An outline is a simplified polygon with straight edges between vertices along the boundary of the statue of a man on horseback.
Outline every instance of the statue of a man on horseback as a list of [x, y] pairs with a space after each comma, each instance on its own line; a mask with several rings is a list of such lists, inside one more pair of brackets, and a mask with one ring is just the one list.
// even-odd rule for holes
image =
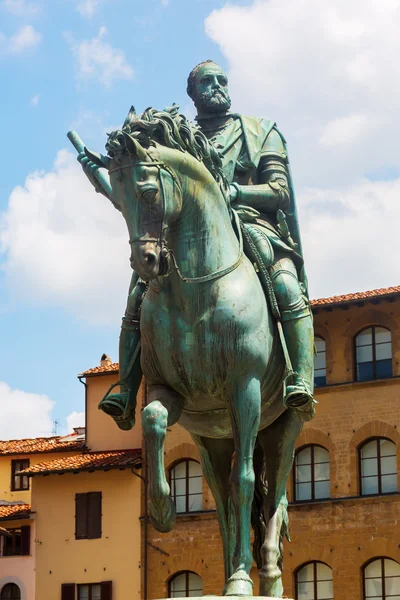
[[[120, 210], [128, 226], [133, 274], [120, 339], [120, 377], [118, 394], [111, 389], [98, 405], [123, 429], [133, 428], [137, 393], [143, 371], [148, 387], [148, 403], [141, 416], [149, 463], [150, 518], [157, 531], [169, 532], [175, 523], [175, 512], [164, 468], [164, 440], [168, 427], [178, 422], [189, 431], [198, 448], [205, 477], [215, 499], [223, 547], [226, 585], [223, 593], [228, 596], [252, 596], [253, 584], [249, 575], [253, 558], [260, 569], [260, 595], [282, 598], [283, 539], [288, 536], [286, 486], [293, 460], [295, 443], [305, 421], [313, 417], [313, 331], [294, 196], [285, 141], [274, 122], [231, 113], [226, 76], [217, 64], [207, 61], [195, 67], [188, 78], [188, 92], [196, 106], [198, 127], [188, 122], [175, 107], [161, 111], [150, 108], [138, 116], [132, 108], [121, 129], [109, 134], [106, 157], [87, 150], [74, 132], [68, 135], [80, 153], [78, 158], [92, 183]], [[254, 531], [253, 556], [250, 547], [250, 523]]]
[[[313, 384], [313, 351], [312, 322], [296, 208], [285, 140], [273, 121], [247, 117], [230, 112], [231, 102], [227, 87], [228, 81], [224, 72], [215, 62], [207, 60], [194, 67], [188, 78], [187, 91], [198, 111], [196, 119], [201, 130], [217, 149], [222, 159], [224, 175], [230, 184], [230, 200], [232, 208], [237, 211], [244, 225], [245, 249], [252, 261], [264, 275], [260, 277], [269, 300], [277, 305], [275, 311], [281, 323], [281, 339], [286, 351], [288, 374], [285, 381], [283, 402], [286, 407], [298, 409], [302, 420], [309, 420], [314, 415]], [[134, 272], [131, 281], [126, 312], [121, 327], [119, 360], [121, 385], [119, 393], [109, 393], [100, 404], [100, 408], [112, 416], [121, 428], [130, 428], [134, 422], [136, 398], [142, 375], [140, 365], [140, 310], [147, 284]]]

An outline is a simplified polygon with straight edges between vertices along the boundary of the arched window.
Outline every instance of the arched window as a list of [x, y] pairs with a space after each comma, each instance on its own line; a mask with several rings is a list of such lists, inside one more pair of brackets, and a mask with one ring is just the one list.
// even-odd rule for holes
[[296, 453], [294, 473], [294, 493], [295, 501], [300, 501], [320, 499], [330, 497], [330, 467], [329, 452], [323, 447], [316, 445], [309, 445], [301, 449]]
[[390, 440], [383, 438], [375, 438], [364, 443], [359, 449], [360, 471], [360, 489], [361, 495], [380, 494], [388, 493], [397, 491], [397, 472], [396, 445]]
[[20, 600], [21, 598], [21, 592], [19, 586], [14, 583], [8, 583], [2, 588], [0, 596], [1, 600]]
[[194, 572], [184, 571], [173, 576], [169, 581], [168, 590], [169, 594], [169, 598], [190, 597], [202, 596], [203, 590], [202, 578]]
[[364, 567], [363, 574], [363, 585], [364, 591], [363, 600], [397, 600], [400, 596], [400, 564], [393, 560], [386, 558], [378, 558], [369, 563]]
[[327, 565], [323, 563], [314, 561], [316, 562], [310, 562], [299, 569], [296, 574], [296, 600], [333, 600], [333, 582], [332, 569]]
[[175, 503], [177, 513], [182, 513], [193, 512], [202, 510], [202, 473], [200, 464], [193, 460], [186, 459], [174, 465], [170, 471], [170, 482], [171, 494]]
[[361, 331], [355, 338], [356, 370], [356, 377], [357, 381], [365, 381], [390, 377], [392, 376], [392, 356], [391, 333], [388, 329], [376, 326], [372, 326]]
[[314, 344], [316, 353], [314, 356], [314, 383], [315, 387], [320, 387], [326, 385], [326, 344], [324, 339], [316, 336], [314, 339]]

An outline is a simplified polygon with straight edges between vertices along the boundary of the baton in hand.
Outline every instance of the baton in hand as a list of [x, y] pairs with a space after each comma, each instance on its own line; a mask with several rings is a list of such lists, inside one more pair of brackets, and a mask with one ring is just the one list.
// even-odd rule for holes
[[[108, 176], [105, 171], [99, 167], [91, 171], [105, 193], [111, 199], [112, 190]], [[68, 138], [78, 153], [85, 153], [85, 145], [79, 135], [74, 131], [72, 130], [67, 133]]]

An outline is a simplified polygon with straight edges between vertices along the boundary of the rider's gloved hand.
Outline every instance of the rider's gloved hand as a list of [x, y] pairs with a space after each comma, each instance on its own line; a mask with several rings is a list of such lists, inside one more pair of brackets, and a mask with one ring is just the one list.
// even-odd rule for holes
[[236, 184], [230, 184], [230, 203], [234, 203], [238, 198], [239, 194], [238, 187]]
[[86, 156], [85, 152], [78, 153], [77, 160], [81, 165], [85, 174], [88, 178], [91, 183], [96, 190], [97, 191], [100, 186], [96, 178], [95, 173], [98, 169], [98, 166]]

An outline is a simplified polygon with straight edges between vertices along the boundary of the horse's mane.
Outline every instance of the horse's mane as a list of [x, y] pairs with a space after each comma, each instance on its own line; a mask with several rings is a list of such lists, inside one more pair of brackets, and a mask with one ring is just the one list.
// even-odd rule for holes
[[226, 181], [222, 169], [222, 160], [216, 149], [197, 126], [187, 120], [185, 116], [179, 114], [179, 106], [175, 104], [162, 111], [152, 108], [147, 108], [141, 115], [137, 115], [132, 106], [121, 129], [116, 130], [109, 134], [106, 149], [109, 156], [117, 160], [129, 153], [126, 143], [126, 134], [131, 137], [145, 149], [154, 146], [156, 142], [167, 147], [190, 153], [194, 158], [203, 163], [216, 180], [225, 187]]

